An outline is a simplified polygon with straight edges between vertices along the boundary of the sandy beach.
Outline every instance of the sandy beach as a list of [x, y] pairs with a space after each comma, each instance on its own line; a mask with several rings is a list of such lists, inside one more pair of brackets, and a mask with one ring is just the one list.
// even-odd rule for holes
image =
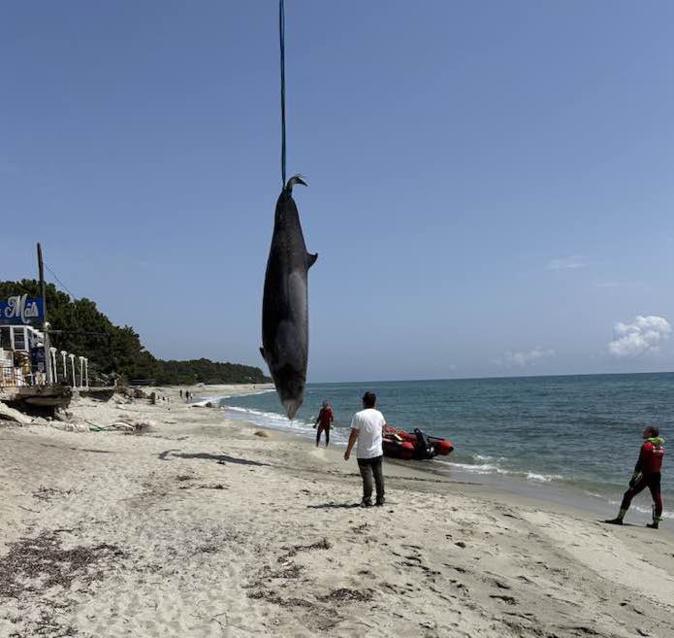
[[[598, 523], [599, 516], [514, 497], [505, 492], [386, 463], [387, 501], [385, 508], [355, 508], [361, 493], [356, 461], [344, 462], [340, 448], [325, 450], [299, 438], [224, 420], [219, 409], [189, 406], [179, 400], [177, 388], [161, 390], [171, 401], [132, 400], [116, 396], [106, 404], [80, 398], [69, 408], [72, 424], [0, 425], [0, 469], [4, 494], [0, 502], [0, 637], [67, 636], [90, 637], [117, 636], [445, 636], [618, 637], [674, 635], [674, 539], [667, 528], [655, 532], [636, 525], [614, 528]], [[250, 386], [200, 388], [196, 395], [211, 396], [256, 390]], [[128, 428], [107, 430], [123, 420]], [[142, 433], [129, 434], [135, 423]]]

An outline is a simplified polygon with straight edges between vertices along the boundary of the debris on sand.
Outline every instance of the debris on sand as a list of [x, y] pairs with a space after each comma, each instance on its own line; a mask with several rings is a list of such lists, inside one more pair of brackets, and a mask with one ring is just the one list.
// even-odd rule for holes
[[0, 401], [0, 424], [7, 422], [22, 425], [27, 425], [31, 423], [32, 419], [18, 410], [12, 408]]
[[328, 594], [316, 597], [323, 602], [367, 602], [373, 599], [373, 594], [371, 590], [367, 589], [363, 591], [360, 591], [348, 588], [340, 588], [332, 591]]
[[325, 549], [326, 550], [332, 547], [331, 543], [326, 538], [308, 545], [296, 545], [289, 547], [285, 547], [286, 552], [287, 553], [277, 558], [278, 562], [285, 562], [288, 558], [296, 556], [300, 552], [301, 552]]
[[103, 560], [124, 557], [125, 553], [117, 546], [105, 543], [94, 546], [77, 546], [65, 549], [59, 535], [62, 530], [48, 530], [33, 538], [24, 538], [9, 545], [9, 553], [0, 559], [0, 597], [9, 598], [19, 598], [26, 595], [39, 594], [53, 587], [59, 586], [69, 590], [76, 579], [88, 583], [102, 578], [103, 570], [95, 565]]
[[127, 418], [129, 419], [120, 420], [112, 424], [112, 428], [123, 432], [127, 434], [142, 434], [152, 430], [156, 427], [156, 423], [149, 419], [135, 419]]

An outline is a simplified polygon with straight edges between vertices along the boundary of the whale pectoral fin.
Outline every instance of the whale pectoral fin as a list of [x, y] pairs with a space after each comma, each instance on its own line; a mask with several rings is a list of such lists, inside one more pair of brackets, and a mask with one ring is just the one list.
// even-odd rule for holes
[[318, 253], [313, 254], [307, 253], [307, 261], [308, 265], [307, 268], [309, 268], [317, 261], [318, 257]]

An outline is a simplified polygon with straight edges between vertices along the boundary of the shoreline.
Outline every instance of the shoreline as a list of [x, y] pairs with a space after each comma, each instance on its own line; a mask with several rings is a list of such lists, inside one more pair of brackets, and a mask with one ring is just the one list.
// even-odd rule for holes
[[105, 405], [84, 398], [72, 404], [72, 426], [92, 422], [103, 428], [122, 418], [149, 426], [136, 435], [115, 431], [67, 431], [43, 425], [0, 428], [0, 470], [5, 488], [0, 510], [0, 635], [101, 637], [114, 636], [363, 636], [504, 636], [537, 638], [543, 635], [625, 637], [641, 632], [664, 638], [674, 632], [674, 542], [667, 528], [656, 532], [635, 525], [613, 528], [578, 510], [392, 463], [386, 462], [387, 502], [384, 508], [359, 509], [360, 480], [355, 462], [344, 463], [339, 448], [319, 449], [300, 437], [224, 419], [221, 410], [189, 406], [178, 399], [178, 388], [162, 388], [168, 401], [114, 399]]
[[[504, 495], [525, 498], [529, 502], [536, 502], [542, 506], [552, 503], [574, 510], [595, 516], [599, 519], [613, 518], [618, 510], [622, 495], [628, 484], [618, 487], [599, 484], [590, 487], [584, 487], [562, 477], [544, 480], [527, 476], [522, 472], [507, 470], [481, 471], [478, 467], [471, 469], [470, 465], [453, 461], [451, 456], [437, 457], [431, 461], [400, 461], [386, 458], [387, 463], [398, 465], [413, 471], [444, 477], [461, 482], [479, 484], [486, 489], [504, 493]], [[278, 426], [266, 423], [262, 418], [253, 423], [247, 420], [254, 416], [249, 410], [220, 404], [218, 408], [224, 412], [223, 419], [232, 418], [243, 424], [249, 423], [253, 427], [281, 433], [303, 442], [312, 442], [312, 430], [290, 427], [286, 418], [280, 413], [275, 415], [279, 422]], [[646, 490], [634, 500], [629, 513], [629, 520], [641, 524], [652, 521], [649, 496]], [[331, 447], [345, 447], [349, 429], [341, 426], [335, 430], [341, 434], [340, 438], [331, 437]], [[674, 502], [674, 494], [664, 491], [665, 507]], [[663, 521], [674, 521], [674, 513], [665, 509]], [[208, 397], [214, 403], [225, 401], [228, 397]], [[258, 416], [268, 419], [270, 415], [256, 410]]]

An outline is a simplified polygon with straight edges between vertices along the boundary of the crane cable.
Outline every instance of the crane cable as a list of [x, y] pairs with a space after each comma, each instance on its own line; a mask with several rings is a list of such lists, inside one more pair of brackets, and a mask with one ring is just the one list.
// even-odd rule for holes
[[280, 52], [280, 68], [281, 90], [281, 161], [282, 187], [285, 188], [286, 182], [286, 119], [285, 96], [285, 28], [284, 5], [284, 0], [279, 0], [279, 30]]

